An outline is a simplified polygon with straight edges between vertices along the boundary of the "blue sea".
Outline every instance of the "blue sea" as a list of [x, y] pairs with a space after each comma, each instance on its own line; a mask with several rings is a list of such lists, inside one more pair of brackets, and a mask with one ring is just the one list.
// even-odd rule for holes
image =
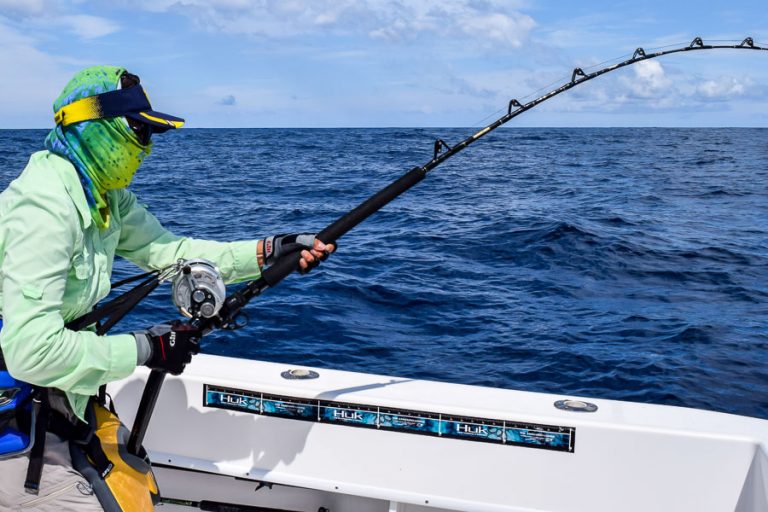
[[[205, 352], [287, 363], [285, 367], [305, 365], [534, 391], [694, 407], [768, 418], [768, 129], [536, 129], [500, 128], [431, 172], [426, 179], [341, 239], [337, 253], [307, 276], [292, 275], [257, 299], [246, 309], [251, 322], [240, 331], [215, 333], [204, 340]], [[281, 232], [318, 231], [412, 167], [430, 161], [436, 137], [452, 144], [473, 133], [473, 129], [186, 129], [159, 137], [131, 188], [174, 233], [220, 240], [250, 239]], [[0, 132], [0, 186], [4, 187], [23, 169], [29, 154], [41, 148], [45, 130], [4, 130]], [[116, 328], [127, 332], [178, 317], [165, 284]], [[137, 272], [131, 263], [117, 262], [115, 280]]]

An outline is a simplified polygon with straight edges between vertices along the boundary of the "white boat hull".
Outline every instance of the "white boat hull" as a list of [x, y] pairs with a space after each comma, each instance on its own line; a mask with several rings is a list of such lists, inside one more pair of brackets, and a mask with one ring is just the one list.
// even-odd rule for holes
[[[470, 511], [647, 512], [768, 511], [768, 421], [691, 409], [585, 398], [599, 408], [594, 412], [576, 412], [557, 409], [554, 402], [571, 397], [318, 369], [319, 378], [293, 381], [282, 377], [289, 365], [203, 355], [197, 356], [182, 377], [167, 377], [144, 442], [155, 465], [163, 496], [194, 501], [207, 500], [301, 511], [408, 512], [451, 510]], [[130, 426], [148, 373], [140, 368], [132, 377], [109, 387], [122, 419]], [[273, 485], [253, 492], [260, 481]]]

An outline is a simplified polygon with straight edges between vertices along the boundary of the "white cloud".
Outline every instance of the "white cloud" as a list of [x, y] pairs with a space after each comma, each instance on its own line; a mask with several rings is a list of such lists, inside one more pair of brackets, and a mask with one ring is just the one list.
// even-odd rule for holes
[[200, 27], [211, 31], [281, 38], [324, 33], [347, 35], [363, 35], [392, 42], [408, 41], [425, 35], [455, 40], [470, 40], [484, 46], [491, 44], [506, 47], [519, 47], [525, 42], [536, 23], [531, 17], [518, 11], [516, 2], [493, 0], [478, 2], [471, 0], [456, 0], [449, 2], [434, 0], [404, 0], [397, 2], [382, 0], [315, 0], [311, 2], [300, 0], [264, 0], [258, 1], [234, 0], [136, 0], [142, 9], [153, 11], [172, 11], [192, 19]]
[[96, 16], [81, 14], [79, 15], [69, 15], [59, 16], [54, 18], [42, 20], [46, 25], [58, 25], [66, 27], [70, 32], [83, 39], [93, 39], [105, 36], [111, 34], [120, 30], [120, 26], [108, 19]]
[[120, 30], [120, 26], [114, 22], [108, 19], [96, 16], [86, 15], [71, 15], [59, 17], [64, 25], [69, 27], [74, 34], [85, 39], [90, 39], [102, 37], [111, 34]]
[[42, 0], [25, 2], [14, 2], [7, 0], [0, 0], [0, 69], [5, 70], [0, 85], [0, 110], [3, 114], [2, 127], [44, 127], [52, 125], [52, 103], [72, 75], [72, 69], [83, 67], [89, 63], [43, 50], [44, 44], [51, 45], [51, 34], [72, 33], [85, 40], [104, 36], [118, 29], [117, 25], [103, 18], [87, 15], [63, 15], [54, 9], [61, 6], [55, 2]]
[[643, 98], [649, 98], [656, 97], [665, 91], [669, 91], [672, 87], [672, 82], [667, 76], [661, 62], [654, 60], [646, 60], [638, 63], [633, 66], [634, 78], [625, 78], [624, 82], [632, 93], [637, 96]]
[[703, 97], [710, 99], [725, 99], [729, 97], [740, 96], [744, 96], [751, 89], [755, 86], [754, 81], [749, 78], [740, 78], [723, 76], [716, 79], [706, 80], [698, 85], [696, 89]]
[[18, 23], [20, 27], [25, 28], [48, 29], [52, 27], [62, 27], [68, 32], [82, 39], [87, 40], [103, 37], [120, 30], [120, 26], [111, 20], [102, 17], [86, 14], [70, 14], [71, 8], [62, 1], [52, 0], [0, 0], [0, 19], [12, 20]]
[[0, 15], [13, 19], [26, 18], [36, 16], [43, 15], [50, 11], [54, 6], [54, 2], [50, 0], [0, 0]]
[[498, 13], [484, 14], [458, 18], [457, 23], [463, 32], [480, 40], [484, 38], [516, 48], [522, 46], [530, 31], [537, 25], [532, 18], [523, 14], [510, 15]]
[[48, 126], [52, 125], [52, 107], [53, 101], [69, 78], [71, 73], [61, 68], [66, 59], [45, 53], [36, 48], [36, 40], [4, 24], [0, 21], [0, 69], [14, 71], [10, 73], [6, 72], [0, 83], [0, 111], [4, 113], [3, 127], [13, 127]]

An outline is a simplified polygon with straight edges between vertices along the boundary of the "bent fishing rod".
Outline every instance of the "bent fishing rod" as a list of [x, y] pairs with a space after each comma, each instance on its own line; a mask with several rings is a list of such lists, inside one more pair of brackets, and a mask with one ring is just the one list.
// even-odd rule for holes
[[[317, 238], [326, 244], [334, 243], [340, 238], [380, 209], [424, 179], [429, 172], [479, 139], [523, 113], [560, 94], [597, 77], [627, 66], [648, 60], [677, 53], [719, 49], [768, 51], [768, 47], [756, 45], [752, 37], [748, 37], [737, 44], [707, 44], [698, 36], [690, 44], [648, 53], [641, 47], [637, 48], [630, 58], [586, 74], [582, 68], [573, 69], [570, 81], [526, 103], [513, 99], [509, 101], [506, 114], [455, 145], [451, 146], [441, 139], [435, 140], [433, 158], [422, 166], [415, 167], [390, 184], [380, 190], [318, 233]], [[217, 314], [208, 318], [196, 317], [190, 322], [206, 334], [215, 329], [235, 329], [239, 327], [238, 318], [242, 310], [251, 300], [270, 288], [275, 286], [294, 271], [299, 269], [300, 250], [284, 256], [263, 271], [260, 278], [245, 285], [225, 298]], [[152, 370], [146, 384], [134, 422], [128, 447], [130, 452], [138, 453], [145, 434], [165, 376], [164, 371]]]

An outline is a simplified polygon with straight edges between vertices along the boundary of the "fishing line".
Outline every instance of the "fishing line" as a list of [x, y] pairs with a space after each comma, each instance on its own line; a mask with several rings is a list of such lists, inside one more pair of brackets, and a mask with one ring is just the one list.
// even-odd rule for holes
[[[416, 166], [396, 180], [383, 188], [318, 233], [317, 238], [327, 244], [333, 243], [371, 215], [425, 178], [427, 174], [449, 158], [484, 136], [521, 114], [562, 93], [602, 75], [633, 64], [675, 53], [719, 49], [768, 51], [768, 47], [755, 44], [753, 38], [748, 37], [736, 44], [709, 44], [705, 44], [701, 37], [696, 37], [687, 45], [654, 51], [647, 51], [641, 47], [636, 48], [630, 58], [588, 73], [581, 67], [574, 68], [569, 79], [556, 88], [525, 103], [515, 98], [509, 101], [506, 114], [453, 146], [439, 138], [433, 143], [433, 158], [422, 166]], [[301, 253], [297, 251], [286, 255], [264, 270], [259, 279], [248, 283], [227, 297], [217, 315], [210, 318], [198, 318], [190, 321], [206, 334], [215, 329], [230, 329], [238, 324], [237, 318], [241, 311], [251, 300], [270, 288], [275, 286], [286, 277], [299, 268]], [[131, 453], [137, 453], [147, 428], [165, 376], [164, 371], [152, 370], [145, 387], [133, 426], [128, 448]]]

